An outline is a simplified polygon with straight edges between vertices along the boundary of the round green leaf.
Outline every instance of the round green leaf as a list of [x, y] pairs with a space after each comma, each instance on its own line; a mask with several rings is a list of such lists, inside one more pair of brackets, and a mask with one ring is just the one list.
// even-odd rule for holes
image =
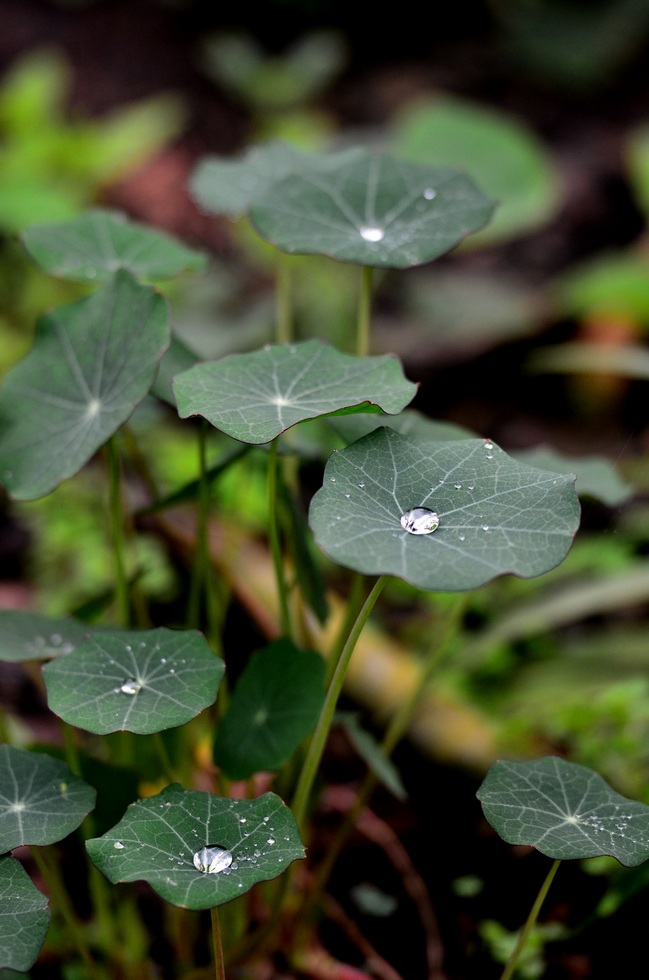
[[33, 260], [49, 274], [78, 282], [106, 282], [119, 270], [128, 270], [136, 279], [159, 280], [175, 277], [185, 271], [202, 269], [207, 261], [204, 255], [188, 248], [166, 234], [129, 220], [126, 215], [115, 211], [95, 209], [63, 222], [34, 225], [26, 230], [22, 237], [23, 244]]
[[442, 98], [417, 104], [406, 112], [398, 122], [392, 144], [396, 153], [416, 163], [434, 166], [460, 167], [466, 170], [485, 192], [499, 203], [492, 222], [471, 240], [471, 245], [485, 244], [530, 232], [553, 217], [559, 202], [559, 182], [549, 154], [531, 130], [515, 118], [474, 103], [454, 98]]
[[51, 757], [4, 745], [0, 747], [0, 854], [24, 844], [45, 845], [61, 840], [78, 827], [86, 815], [93, 809], [96, 795], [94, 789], [73, 773], [65, 763]]
[[47, 897], [33, 884], [19, 862], [14, 858], [6, 856], [0, 858], [0, 968], [7, 968], [23, 972], [28, 970], [36, 961], [47, 932], [50, 916]]
[[179, 375], [173, 383], [180, 418], [200, 414], [217, 428], [242, 442], [253, 444], [268, 443], [285, 430], [304, 420], [326, 415], [347, 413], [351, 410], [371, 411], [371, 405], [390, 414], [399, 413], [414, 396], [417, 386], [405, 378], [399, 361], [391, 355], [360, 357], [342, 353], [317, 339], [296, 344], [268, 346], [253, 353], [232, 355], [215, 362], [201, 364]]
[[[237, 800], [217, 797], [206, 792], [187, 791], [174, 784], [158, 795], [131, 805], [122, 820], [104, 836], [87, 841], [87, 849], [94, 864], [113, 883], [146, 880], [163, 899], [175, 905], [196, 910], [218, 906], [248, 891], [255, 883], [277, 877], [293, 860], [304, 858], [304, 850], [294, 818], [280, 798], [271, 792], [253, 800]], [[233, 862], [219, 873], [205, 873], [195, 868], [194, 857], [203, 847], [220, 847], [230, 852]]]
[[169, 342], [167, 302], [149, 287], [140, 285], [126, 272], [118, 272], [112, 280], [89, 297], [54, 311], [40, 321], [33, 349], [7, 376], [0, 396], [0, 479], [16, 499], [33, 499], [52, 491], [60, 482], [76, 473], [130, 415], [152, 386], [159, 361]]
[[65, 657], [51, 662], [43, 668], [50, 708], [68, 723], [100, 735], [125, 730], [140, 734], [149, 734], [184, 724], [215, 701], [218, 687], [224, 672], [224, 662], [212, 652], [202, 634], [195, 631], [177, 631], [161, 628], [148, 631], [114, 631], [95, 634]]
[[281, 639], [252, 655], [237, 684], [226, 714], [218, 727], [214, 748], [214, 760], [232, 779], [246, 779], [255, 772], [276, 770], [290, 757], [302, 740], [315, 727], [324, 699], [325, 664], [320, 654], [299, 649], [287, 639]]
[[208, 213], [226, 215], [234, 218], [246, 213], [255, 199], [274, 183], [287, 175], [295, 167], [307, 162], [310, 158], [291, 145], [278, 141], [273, 141], [251, 148], [242, 156], [234, 159], [212, 156], [203, 158], [192, 173], [189, 184], [190, 193], [199, 207]]
[[[525, 578], [543, 574], [563, 560], [572, 542], [579, 521], [579, 505], [574, 486], [574, 476], [543, 472], [517, 462], [488, 440], [468, 439], [436, 443], [420, 442], [384, 427], [332, 455], [325, 469], [323, 486], [313, 497], [308, 520], [319, 545], [337, 563], [368, 574], [394, 574], [420, 588], [441, 591], [461, 591], [473, 589], [504, 573], [513, 573]], [[410, 533], [401, 523], [402, 516], [416, 508], [425, 508], [437, 514], [438, 526], [430, 533]]]
[[261, 236], [286, 252], [324, 254], [339, 260], [373, 267], [406, 268], [428, 262], [453, 248], [468, 234], [483, 226], [490, 218], [494, 205], [464, 174], [452, 169], [436, 169], [358, 150], [353, 154], [334, 155], [318, 166], [302, 169], [271, 186], [265, 194], [256, 197], [250, 212], [251, 220]]
[[17, 662], [52, 659], [69, 653], [93, 631], [93, 627], [68, 617], [50, 617], [29, 611], [17, 610], [0, 610], [0, 660]]
[[636, 866], [649, 859], [649, 806], [623, 797], [612, 789], [599, 774], [588, 768], [558, 757], [547, 757], [527, 762], [499, 761], [491, 767], [477, 794], [481, 801], [486, 818], [502, 838], [509, 843], [530, 845], [549, 857], [556, 859], [583, 859], [596, 856], [610, 855], [626, 866]]

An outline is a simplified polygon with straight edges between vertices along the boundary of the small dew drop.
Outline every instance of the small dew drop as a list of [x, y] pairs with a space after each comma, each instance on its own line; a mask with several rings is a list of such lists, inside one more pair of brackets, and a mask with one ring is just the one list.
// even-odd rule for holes
[[460, 542], [464, 542], [465, 540], [465, 536], [464, 534], [460, 534], [458, 537], [458, 538]]
[[207, 845], [193, 854], [193, 863], [195, 868], [202, 873], [209, 874], [219, 873], [229, 868], [233, 860], [232, 852], [218, 845]]
[[113, 847], [118, 850], [124, 849], [124, 844], [120, 841], [115, 841]]
[[489, 525], [485, 524], [482, 525], [482, 530], [486, 532], [488, 532], [490, 529]]
[[374, 243], [381, 241], [384, 237], [385, 233], [382, 228], [375, 226], [366, 226], [359, 229], [360, 236], [367, 242]]
[[119, 692], [129, 695], [134, 695], [138, 693], [141, 689], [142, 685], [134, 679], [127, 679], [122, 685]]
[[267, 844], [272, 845], [275, 843], [275, 839], [271, 837], [270, 836], [267, 840]]
[[490, 459], [489, 460], [493, 459], [493, 453], [486, 453], [486, 459]]
[[486, 441], [484, 444], [484, 448], [487, 450], [491, 450], [495, 447], [491, 441]]
[[460, 483], [455, 483], [454, 486], [456, 490], [461, 490], [462, 488], [462, 484]]
[[361, 489], [365, 489], [365, 484], [364, 482], [360, 482], [358, 485], [358, 488]]
[[474, 491], [475, 489], [475, 485], [473, 484], [469, 484], [467, 488], [470, 491]]
[[410, 533], [417, 535], [429, 534], [436, 530], [439, 525], [439, 518], [436, 512], [432, 511], [427, 508], [419, 507], [406, 512], [401, 516], [400, 521], [403, 528]]
[[423, 195], [426, 200], [433, 200], [436, 196], [436, 191], [431, 188], [426, 188], [423, 193]]

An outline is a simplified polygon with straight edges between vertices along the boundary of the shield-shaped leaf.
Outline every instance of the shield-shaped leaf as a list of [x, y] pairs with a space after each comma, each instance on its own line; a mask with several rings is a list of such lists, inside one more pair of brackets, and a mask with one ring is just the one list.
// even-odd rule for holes
[[74, 774], [65, 763], [46, 755], [4, 745], [0, 747], [0, 854], [23, 844], [44, 845], [61, 840], [78, 827], [84, 818], [94, 807], [96, 793], [94, 789]]
[[94, 634], [67, 656], [51, 662], [43, 670], [50, 708], [67, 722], [91, 732], [101, 734], [124, 730], [142, 734], [149, 734], [184, 724], [214, 702], [224, 670], [224, 662], [211, 651], [203, 635], [195, 631], [178, 631], [160, 628], [148, 631], [115, 631]]
[[203, 269], [207, 258], [201, 253], [188, 248], [167, 234], [130, 220], [124, 213], [96, 208], [64, 222], [30, 226], [22, 236], [24, 246], [34, 261], [49, 274], [78, 282], [106, 282], [119, 270], [128, 270], [136, 279], [153, 280], [169, 279], [189, 270], [194, 271]]
[[281, 639], [252, 655], [236, 686], [227, 711], [217, 730], [214, 751], [214, 760], [232, 779], [246, 779], [255, 772], [276, 770], [289, 758], [300, 743], [315, 726], [324, 700], [325, 663], [321, 655], [313, 651], [300, 650], [290, 641]]
[[282, 432], [303, 420], [355, 410], [399, 413], [414, 396], [417, 386], [405, 378], [399, 361], [391, 355], [360, 357], [343, 353], [317, 339], [296, 344], [268, 346], [253, 353], [232, 355], [215, 362], [201, 364], [178, 376], [173, 384], [181, 419], [197, 414], [205, 417], [212, 425], [236, 439], [249, 444], [263, 444], [271, 441]]
[[87, 849], [94, 864], [113, 883], [144, 880], [164, 899], [175, 905], [195, 910], [218, 906], [248, 891], [255, 883], [277, 877], [293, 860], [304, 858], [304, 850], [294, 818], [280, 798], [271, 792], [252, 800], [237, 800], [218, 797], [206, 792], [187, 791], [174, 784], [158, 795], [131, 805], [122, 820], [108, 833], [87, 842]]
[[520, 464], [488, 440], [470, 439], [437, 443], [417, 441], [384, 427], [332, 455], [325, 469], [323, 486], [313, 497], [308, 520], [319, 545], [335, 562], [368, 574], [394, 574], [420, 588], [441, 591], [472, 590], [501, 574], [512, 573], [525, 578], [542, 574], [562, 562], [571, 544], [579, 521], [579, 505], [574, 486], [574, 476], [551, 473]]
[[499, 761], [491, 767], [477, 794], [481, 801], [486, 818], [502, 838], [509, 843], [530, 845], [549, 857], [556, 859], [583, 859], [596, 856], [610, 855], [626, 866], [636, 866], [649, 859], [649, 805], [626, 798], [614, 791], [599, 774], [586, 767], [558, 757], [547, 757], [536, 760], [521, 762]]
[[468, 234], [483, 226], [490, 218], [495, 205], [462, 172], [450, 169], [437, 169], [363, 151], [333, 156], [321, 164], [302, 169], [269, 187], [265, 194], [256, 196], [250, 212], [251, 221], [262, 237], [288, 253], [327, 255], [339, 260], [373, 267], [406, 268], [428, 262], [453, 248]]
[[19, 662], [35, 660], [45, 660], [67, 655], [93, 631], [93, 627], [69, 617], [51, 617], [25, 610], [0, 610], [0, 660]]
[[0, 858], [0, 968], [23, 972], [28, 970], [36, 961], [47, 932], [50, 916], [47, 897], [33, 884], [21, 865], [15, 858], [5, 856]]
[[159, 361], [169, 342], [167, 302], [149, 287], [138, 284], [129, 273], [120, 272], [93, 295], [55, 311], [41, 319], [33, 349], [7, 376], [0, 394], [0, 479], [16, 499], [33, 499], [52, 491], [60, 482], [76, 473], [130, 415], [137, 404], [145, 397], [155, 377]]

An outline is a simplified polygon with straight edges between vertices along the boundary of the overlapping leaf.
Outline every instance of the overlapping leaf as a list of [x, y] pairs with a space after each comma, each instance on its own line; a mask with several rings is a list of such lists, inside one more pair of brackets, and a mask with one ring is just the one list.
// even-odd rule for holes
[[[293, 861], [304, 857], [304, 850], [295, 821], [290, 811], [276, 795], [269, 792], [254, 800], [240, 800], [221, 798], [205, 792], [187, 791], [174, 784], [157, 796], [132, 804], [120, 822], [104, 836], [87, 841], [87, 849], [95, 865], [112, 883], [146, 880], [161, 897], [175, 905], [192, 909], [203, 909], [218, 906], [248, 891], [255, 883], [276, 877]], [[218, 873], [203, 873], [194, 866], [194, 855], [204, 846], [224, 848], [232, 854], [231, 866]]]
[[68, 654], [92, 632], [93, 627], [69, 617], [51, 617], [25, 610], [0, 610], [0, 660], [17, 662], [50, 659]]
[[259, 771], [271, 771], [279, 768], [292, 754], [306, 735], [315, 727], [324, 699], [325, 663], [318, 653], [299, 649], [284, 638], [253, 654], [238, 682], [224, 718], [218, 727], [214, 749], [215, 762], [233, 779], [245, 779]]
[[342, 353], [317, 339], [296, 344], [268, 346], [257, 352], [233, 355], [214, 362], [201, 364], [178, 376], [173, 385], [181, 418], [200, 414], [218, 429], [245, 443], [260, 444], [270, 442], [282, 432], [303, 420], [355, 410], [399, 413], [414, 396], [417, 387], [404, 377], [400, 363], [393, 356], [359, 357]]
[[501, 761], [492, 766], [478, 792], [487, 819], [506, 842], [531, 845], [549, 857], [557, 859], [580, 859], [605, 855], [613, 856], [625, 866], [636, 866], [649, 859], [649, 806], [626, 798], [614, 791], [599, 774], [588, 768], [558, 757], [547, 757], [529, 762]]
[[149, 287], [138, 284], [128, 272], [118, 272], [109, 282], [90, 297], [57, 310], [41, 320], [33, 350], [7, 375], [0, 396], [0, 479], [15, 498], [32, 499], [48, 493], [63, 480], [76, 473], [130, 415], [152, 386], [159, 362], [169, 342], [168, 315], [165, 300]]
[[274, 183], [284, 177], [295, 167], [307, 162], [310, 158], [291, 145], [278, 141], [273, 141], [252, 147], [241, 157], [235, 159], [211, 156], [202, 159], [192, 174], [189, 185], [190, 193], [200, 208], [211, 214], [219, 214], [237, 217], [247, 212], [253, 200]]
[[[579, 504], [574, 488], [574, 477], [538, 470], [518, 463], [488, 440], [470, 439], [437, 443], [422, 443], [383, 427], [333, 455], [326, 466], [323, 485], [313, 498], [308, 519], [317, 542], [331, 558], [343, 565], [370, 574], [394, 574], [423, 589], [446, 591], [472, 590], [501, 574], [513, 573], [523, 577], [537, 576], [561, 563], [571, 544], [579, 521]], [[409, 533], [401, 524], [401, 516], [415, 508], [426, 508], [438, 514], [439, 525], [433, 533], [417, 535]]]
[[115, 211], [95, 209], [63, 222], [30, 226], [22, 236], [24, 246], [35, 262], [51, 275], [80, 282], [106, 282], [119, 270], [128, 270], [136, 279], [157, 280], [172, 278], [187, 270], [200, 270], [207, 260], [203, 254], [190, 249], [166, 234], [129, 220], [126, 215]]
[[115, 631], [94, 634], [66, 657], [49, 663], [43, 670], [50, 708], [66, 721], [86, 730], [99, 734], [125, 730], [141, 734], [149, 734], [184, 724], [214, 702], [224, 670], [224, 662], [211, 651], [204, 637], [196, 631], [177, 631], [161, 628], [148, 631]]
[[490, 218], [494, 205], [463, 173], [449, 169], [435, 169], [364, 151], [356, 151], [352, 154], [333, 155], [319, 165], [303, 168], [269, 187], [265, 194], [256, 195], [249, 213], [253, 224], [263, 237], [286, 252], [328, 255], [338, 260], [375, 267], [405, 268], [425, 263], [452, 249], [468, 234], [483, 226]]
[[66, 764], [49, 756], [4, 745], [0, 747], [0, 854], [24, 844], [45, 845], [61, 840], [78, 827], [95, 803], [95, 790], [72, 772]]
[[33, 965], [37, 958], [47, 932], [50, 917], [47, 897], [34, 885], [17, 860], [8, 856], [0, 857], [0, 968], [25, 972]]

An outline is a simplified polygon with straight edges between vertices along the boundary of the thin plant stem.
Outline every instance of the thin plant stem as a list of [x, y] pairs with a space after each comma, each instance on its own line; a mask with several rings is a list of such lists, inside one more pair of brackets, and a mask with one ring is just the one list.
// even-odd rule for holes
[[368, 356], [370, 348], [370, 334], [373, 268], [365, 265], [362, 269], [361, 285], [357, 317], [357, 330], [356, 353], [360, 356]]
[[270, 444], [268, 456], [268, 490], [269, 512], [269, 542], [275, 574], [278, 593], [280, 621], [282, 634], [287, 637], [291, 636], [291, 623], [288, 590], [280, 539], [279, 519], [278, 482], [279, 463], [278, 458], [278, 440], [274, 439]]
[[209, 570], [209, 557], [208, 534], [210, 500], [209, 483], [207, 476], [207, 424], [206, 420], [201, 420], [198, 433], [199, 479], [199, 498], [196, 545], [194, 555], [189, 592], [187, 620], [189, 628], [199, 628], [201, 624], [201, 613], [202, 601], [208, 588]]
[[537, 920], [540, 910], [560, 864], [561, 859], [555, 859], [541, 887], [526, 921], [520, 933], [515, 947], [509, 959], [501, 976], [500, 980], [510, 980], [513, 975], [521, 953], [526, 944], [529, 935]]
[[347, 598], [345, 614], [338, 633], [327, 658], [326, 685], [330, 684], [348, 636], [363, 604], [363, 594], [365, 578], [361, 573], [354, 573]]
[[217, 980], [226, 980], [222, 943], [219, 914], [217, 906], [210, 909], [211, 916], [213, 945], [214, 953], [215, 976]]
[[126, 550], [124, 517], [121, 482], [121, 468], [116, 436], [112, 436], [108, 441], [106, 446], [108, 459], [109, 477], [109, 503], [116, 581], [116, 590], [120, 624], [125, 627], [130, 626], [130, 607], [125, 554]]
[[92, 957], [81, 926], [76, 916], [56, 866], [49, 859], [44, 848], [34, 846], [30, 848], [33, 857], [54, 902], [65, 922], [73, 942], [87, 969], [92, 980], [102, 980], [102, 974]]
[[328, 688], [322, 710], [309, 744], [299, 777], [291, 809], [299, 827], [303, 832], [310, 795], [331, 726], [337, 702], [341, 692], [349, 663], [359, 637], [375, 604], [387, 582], [387, 576], [381, 576], [374, 584], [351, 628], [341, 652]]
[[290, 343], [293, 338], [292, 274], [291, 257], [280, 251], [277, 266], [276, 295], [276, 342], [280, 344]]
[[[429, 684], [430, 680], [446, 651], [448, 640], [455, 634], [458, 622], [466, 606], [469, 593], [457, 597], [446, 617], [427, 656], [418, 681], [411, 693], [394, 715], [380, 746], [386, 758], [390, 757], [395, 747], [404, 735], [418, 705]], [[305, 912], [307, 916], [312, 908], [318, 904], [325, 889], [334, 865], [340, 854], [349, 834], [355, 825], [377, 782], [377, 778], [373, 771], [368, 771], [356, 795], [356, 800], [339, 827], [319, 867], [305, 906]]]

